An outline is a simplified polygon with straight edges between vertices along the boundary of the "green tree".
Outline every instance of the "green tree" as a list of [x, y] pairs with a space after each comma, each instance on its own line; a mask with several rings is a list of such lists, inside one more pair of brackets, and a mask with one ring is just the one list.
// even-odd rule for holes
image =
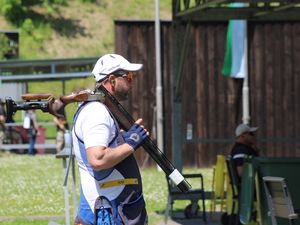
[[44, 7], [49, 11], [52, 11], [56, 4], [57, 5], [66, 4], [68, 0], [0, 0], [0, 13], [9, 21], [13, 24], [16, 25], [20, 25], [23, 23], [24, 19], [28, 17], [30, 14], [31, 16], [33, 12], [30, 8], [36, 5], [38, 5]]
[[1, 60], [5, 59], [5, 55], [10, 51], [13, 50], [11, 46], [10, 47], [10, 42], [9, 38], [5, 35], [6, 34], [0, 33], [0, 60]]

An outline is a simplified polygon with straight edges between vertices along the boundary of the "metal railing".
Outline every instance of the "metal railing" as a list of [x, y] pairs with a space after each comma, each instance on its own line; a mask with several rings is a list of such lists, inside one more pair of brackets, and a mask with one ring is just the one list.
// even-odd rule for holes
[[76, 58], [60, 59], [38, 60], [18, 60], [0, 61], [0, 78], [2, 82], [18, 82], [46, 80], [63, 80], [77, 78], [84, 78], [90, 75], [93, 67], [97, 60], [94, 56], [90, 58]]

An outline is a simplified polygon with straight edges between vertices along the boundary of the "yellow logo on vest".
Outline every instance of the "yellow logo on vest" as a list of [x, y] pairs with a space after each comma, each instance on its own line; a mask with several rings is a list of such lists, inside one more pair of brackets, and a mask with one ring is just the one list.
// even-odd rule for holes
[[137, 185], [138, 183], [138, 179], [136, 178], [125, 178], [127, 179], [122, 179], [109, 181], [105, 182], [99, 183], [100, 188], [107, 188], [116, 186], [129, 185]]

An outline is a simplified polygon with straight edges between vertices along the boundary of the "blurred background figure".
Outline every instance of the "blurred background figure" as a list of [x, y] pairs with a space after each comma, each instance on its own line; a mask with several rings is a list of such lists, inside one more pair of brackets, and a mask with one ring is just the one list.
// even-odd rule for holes
[[236, 172], [238, 176], [239, 182], [240, 184], [240, 181], [242, 173], [242, 167], [244, 162], [244, 158], [248, 156], [259, 156], [259, 150], [256, 146], [256, 132], [258, 129], [258, 127], [251, 127], [246, 124], [239, 124], [236, 128], [235, 132], [236, 140], [236, 141], [231, 151], [231, 155], [234, 162], [236, 168]]
[[3, 103], [2, 99], [0, 99], [0, 147], [3, 143], [4, 135], [5, 127], [6, 115], [4, 107], [4, 101]]
[[[240, 201], [241, 185], [242, 173], [244, 161], [245, 158], [249, 156], [255, 157], [259, 156], [259, 150], [256, 146], [256, 133], [258, 129], [258, 127], [250, 127], [249, 125], [245, 124], [239, 124], [236, 128], [235, 133], [236, 141], [231, 151], [231, 155], [234, 165], [235, 172], [234, 172], [237, 176], [237, 182], [238, 208], [238, 212], [231, 213], [231, 217], [235, 219], [228, 221], [233, 222], [237, 225], [242, 225], [242, 224], [239, 217], [240, 207], [242, 204]], [[256, 221], [256, 213], [252, 213], [251, 217], [252, 217], [253, 221]]]
[[23, 127], [25, 128], [28, 134], [29, 138], [29, 145], [28, 154], [31, 155], [35, 155], [35, 148], [34, 148], [36, 140], [37, 134], [38, 136], [39, 125], [36, 118], [35, 110], [29, 110], [25, 112]]
[[63, 108], [60, 112], [59, 110], [59, 114], [63, 115], [63, 117], [54, 117], [53, 120], [57, 127], [56, 144], [56, 150], [58, 154], [64, 147], [65, 143], [64, 137], [64, 133], [69, 129], [64, 109]]

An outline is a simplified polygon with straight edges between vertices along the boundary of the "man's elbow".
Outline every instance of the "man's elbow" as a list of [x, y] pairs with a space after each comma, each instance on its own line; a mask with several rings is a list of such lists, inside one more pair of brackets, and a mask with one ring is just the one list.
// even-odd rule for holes
[[109, 167], [105, 161], [101, 160], [92, 160], [94, 161], [90, 162], [90, 164], [92, 168], [94, 171], [98, 171], [106, 169], [110, 168]]
[[107, 148], [103, 147], [101, 147], [95, 146], [97, 147], [92, 147], [87, 149], [87, 158], [90, 165], [94, 171], [98, 171], [110, 168], [111, 166], [107, 159], [108, 159], [107, 154]]

